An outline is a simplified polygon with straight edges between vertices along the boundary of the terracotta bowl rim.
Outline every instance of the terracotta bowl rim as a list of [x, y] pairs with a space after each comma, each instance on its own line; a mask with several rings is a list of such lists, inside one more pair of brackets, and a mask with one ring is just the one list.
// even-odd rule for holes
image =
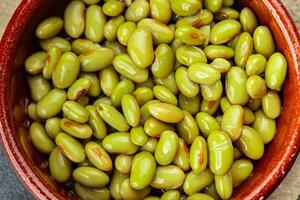
[[[1, 138], [0, 136], [1, 143], [11, 167], [14, 170], [22, 184], [31, 192], [36, 199], [58, 199], [56, 195], [51, 193], [49, 189], [39, 178], [32, 170], [29, 164], [24, 159], [20, 153], [11, 141], [12, 137], [10, 133], [14, 132], [12, 123], [11, 111], [8, 106], [8, 95], [9, 83], [4, 81], [9, 80], [9, 69], [13, 63], [13, 59], [16, 53], [17, 45], [20, 40], [22, 33], [35, 11], [44, 0], [22, 0], [12, 17], [4, 33], [0, 42], [0, 86], [0, 130]], [[278, 5], [279, 13], [283, 14], [286, 18], [287, 25], [286, 28], [289, 35], [289, 39], [293, 38], [298, 44], [293, 46], [293, 49], [298, 49], [299, 51], [300, 38], [295, 24], [284, 5], [280, 0], [271, 0], [270, 6]], [[292, 159], [287, 160], [284, 166], [281, 170], [288, 173], [298, 155], [300, 148], [300, 144], [294, 144], [291, 149], [293, 149], [288, 153], [292, 155]], [[287, 173], [282, 176], [277, 176], [274, 181], [272, 181], [266, 190], [258, 191], [260, 197], [263, 198], [268, 196], [280, 183]], [[300, 55], [297, 55], [296, 58], [299, 65], [294, 67], [298, 68], [297, 82], [300, 86], [300, 74], [299, 70], [300, 62]], [[300, 142], [300, 135], [299, 126], [296, 127], [294, 132], [296, 133], [295, 138]], [[277, 162], [276, 166], [280, 166], [282, 164]]]

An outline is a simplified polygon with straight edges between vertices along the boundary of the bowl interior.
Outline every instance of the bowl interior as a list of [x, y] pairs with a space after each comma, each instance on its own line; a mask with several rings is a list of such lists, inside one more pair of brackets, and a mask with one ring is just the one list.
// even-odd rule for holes
[[[2, 52], [0, 60], [0, 64], [3, 69], [0, 75], [1, 83], [0, 96], [0, 114], [3, 145], [14, 168], [30, 191], [38, 198], [43, 199], [76, 199], [76, 195], [67, 187], [56, 183], [49, 175], [47, 160], [47, 156], [43, 156], [34, 149], [30, 142], [28, 131], [29, 121], [26, 115], [26, 108], [29, 102], [29, 91], [27, 86], [24, 68], [24, 59], [33, 52], [38, 50], [38, 42], [34, 36], [35, 27], [44, 18], [56, 15], [62, 16], [65, 7], [69, 0], [53, 0], [49, 1], [37, 0], [25, 0], [18, 9], [5, 34], [1, 46], [1, 50], [4, 47], [8, 49], [7, 53]], [[242, 4], [249, 6], [255, 11], [260, 20], [261, 24], [267, 25], [272, 29], [277, 45], [277, 49], [286, 55], [289, 65], [288, 74], [282, 95], [283, 101], [283, 107], [282, 114], [277, 121], [277, 133], [273, 141], [266, 149], [264, 157], [256, 163], [255, 169], [252, 177], [236, 189], [233, 195], [233, 199], [257, 199], [267, 196], [279, 183], [285, 175], [297, 155], [300, 142], [300, 138], [298, 129], [299, 125], [299, 113], [300, 109], [298, 104], [299, 96], [299, 73], [300, 49], [298, 36], [294, 25], [290, 19], [281, 3], [276, 0], [241, 0]]]

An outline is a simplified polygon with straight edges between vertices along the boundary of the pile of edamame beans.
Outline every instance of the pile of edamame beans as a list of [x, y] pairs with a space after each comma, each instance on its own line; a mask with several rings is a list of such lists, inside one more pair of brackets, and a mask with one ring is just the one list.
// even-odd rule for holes
[[250, 8], [234, 9], [234, 0], [127, 0], [123, 1], [113, 0], [71, 0], [67, 6], [63, 17], [51, 17], [44, 20], [37, 26], [36, 33], [41, 50], [29, 56], [25, 63], [25, 67], [32, 100], [27, 110], [32, 122], [30, 126], [30, 134], [31, 142], [40, 153], [49, 155], [49, 167], [51, 176], [59, 183], [68, 183], [82, 200], [106, 200], [110, 199], [141, 200], [196, 200], [229, 199], [234, 188], [250, 177], [254, 167], [252, 161], [260, 159], [264, 153], [264, 145], [271, 142], [276, 132], [276, 119], [281, 113], [281, 100], [279, 94], [285, 79], [287, 70], [287, 62], [283, 54], [276, 52], [273, 36], [269, 28], [259, 24], [258, 19]]

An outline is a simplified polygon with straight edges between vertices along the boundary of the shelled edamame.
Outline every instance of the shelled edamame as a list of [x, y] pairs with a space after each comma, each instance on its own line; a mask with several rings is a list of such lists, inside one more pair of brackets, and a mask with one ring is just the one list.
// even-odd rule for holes
[[264, 155], [265, 145], [271, 142], [276, 132], [276, 118], [280, 117], [281, 107], [280, 92], [283, 86], [287, 72], [287, 62], [285, 56], [276, 50], [276, 45], [271, 30], [266, 26], [260, 25], [254, 12], [248, 7], [236, 10], [233, 0], [136, 0], [132, 1], [106, 0], [72, 0], [66, 7], [63, 18], [53, 16], [46, 19], [37, 26], [36, 33], [41, 49], [28, 57], [24, 63], [32, 101], [28, 106], [28, 115], [31, 120], [29, 133], [33, 146], [42, 154], [49, 155], [49, 167], [51, 176], [59, 183], [75, 182], [73, 190], [82, 200], [96, 200], [121, 199], [134, 200], [149, 199], [178, 200], [182, 199], [193, 200], [229, 199], [235, 187], [243, 183], [251, 174], [255, 167], [252, 161], [260, 159]]

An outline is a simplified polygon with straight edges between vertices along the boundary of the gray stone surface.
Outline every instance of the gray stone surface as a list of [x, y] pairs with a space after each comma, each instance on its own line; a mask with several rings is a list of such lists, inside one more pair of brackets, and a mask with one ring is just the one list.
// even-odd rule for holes
[[[0, 144], [0, 200], [32, 200], [33, 198], [31, 194], [23, 187], [14, 173], [11, 169], [7, 161]], [[291, 200], [300, 199], [299, 192], [300, 194], [300, 155], [298, 158], [292, 169], [284, 180], [268, 199], [269, 200]], [[22, 0], [0, 0], [0, 38], [7, 23], [11, 15], [18, 4]], [[300, 28], [300, 0], [281, 0], [288, 8], [298, 27]]]

